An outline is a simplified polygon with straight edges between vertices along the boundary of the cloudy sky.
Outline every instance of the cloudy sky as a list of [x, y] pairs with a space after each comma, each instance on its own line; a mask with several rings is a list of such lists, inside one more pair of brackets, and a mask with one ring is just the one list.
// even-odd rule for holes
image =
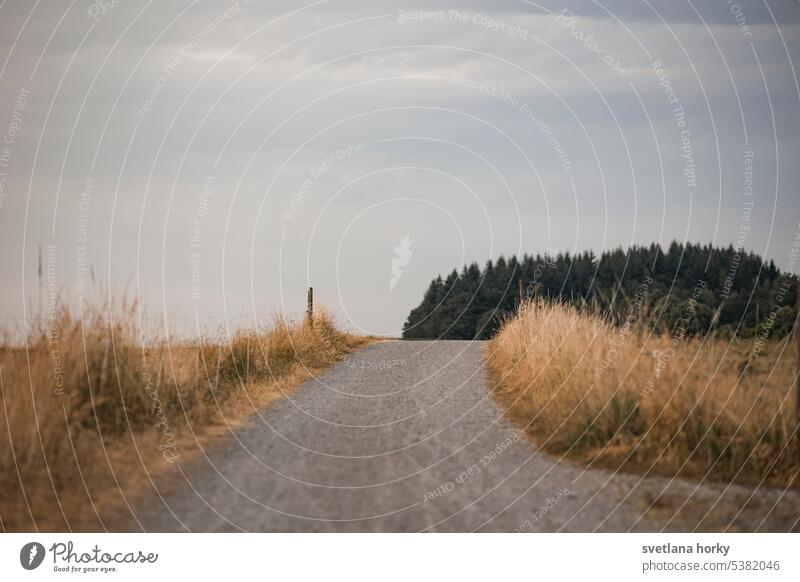
[[701, 0], [532, 2], [516, 0], [421, 3], [337, 0], [303, 2], [4, 0], [0, 5], [0, 221], [2, 318], [20, 318], [38, 306], [37, 254], [40, 243], [52, 285], [73, 302], [105, 288], [146, 301], [150, 315], [211, 325], [239, 325], [274, 311], [301, 312], [308, 284], [345, 325], [371, 333], [395, 334], [431, 279], [463, 264], [515, 253], [595, 249], [677, 240], [742, 245], [784, 266], [800, 220], [800, 94], [795, 66], [800, 62], [800, 5], [797, 1], [739, 2]]

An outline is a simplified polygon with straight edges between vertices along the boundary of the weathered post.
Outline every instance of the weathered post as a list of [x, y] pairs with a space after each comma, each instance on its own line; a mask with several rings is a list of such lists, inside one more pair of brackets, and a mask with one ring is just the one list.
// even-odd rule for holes
[[523, 306], [522, 305], [524, 301], [524, 297], [523, 284], [522, 278], [521, 276], [518, 280], [519, 303], [519, 306]]
[[39, 243], [38, 250], [38, 311], [35, 317], [38, 318], [37, 325], [41, 328], [42, 324], [42, 320], [44, 317], [42, 308], [43, 302], [43, 274], [42, 251], [41, 243]]
[[306, 323], [309, 327], [313, 327], [313, 287], [308, 287], [307, 298]]
[[796, 294], [797, 314], [797, 319], [795, 322], [795, 334], [797, 354], [796, 353], [797, 358], [795, 384], [795, 395], [796, 399], [795, 403], [796, 407], [796, 418], [799, 425], [800, 423], [800, 275], [798, 275]]

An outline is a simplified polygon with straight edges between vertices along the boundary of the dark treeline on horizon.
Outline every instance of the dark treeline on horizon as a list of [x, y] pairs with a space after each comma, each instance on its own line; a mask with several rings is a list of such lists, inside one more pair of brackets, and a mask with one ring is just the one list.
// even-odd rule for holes
[[526, 255], [519, 261], [516, 256], [489, 261], [482, 270], [476, 262], [432, 281], [419, 305], [411, 311], [404, 326], [403, 338], [486, 339], [497, 330], [503, 318], [513, 314], [520, 301], [520, 287], [524, 297], [570, 302], [579, 307], [610, 315], [617, 323], [632, 318], [646, 325], [672, 333], [689, 336], [713, 332], [729, 337], [735, 335], [744, 338], [760, 336], [766, 339], [781, 339], [791, 332], [796, 315], [796, 277], [791, 274], [782, 274], [772, 261], [765, 261], [756, 254], [736, 248], [673, 242], [666, 251], [657, 244], [633, 247], [627, 252], [621, 248], [604, 252], [599, 257], [593, 252]]

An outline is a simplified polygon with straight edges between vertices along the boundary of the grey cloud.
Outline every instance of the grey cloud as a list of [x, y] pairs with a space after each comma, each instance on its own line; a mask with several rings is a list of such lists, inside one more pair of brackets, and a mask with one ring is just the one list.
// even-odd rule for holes
[[[798, 94], [791, 62], [798, 60], [798, 4], [772, 2], [787, 48], [763, 5], [741, 3], [751, 33], [746, 36], [725, 2], [694, 2], [711, 29], [710, 35], [687, 2], [650, 2], [671, 26], [669, 31], [645, 2], [602, 2], [629, 27], [633, 36], [595, 2], [539, 3], [545, 10], [523, 1], [426, 3], [350, 2], [331, 0], [265, 27], [266, 23], [299, 6], [296, 2], [245, 3], [229, 18], [219, 18], [234, 3], [202, 2], [153, 3], [131, 24], [145, 4], [121, 1], [95, 22], [86, 15], [90, 1], [78, 2], [43, 49], [69, 2], [42, 2], [30, 18], [12, 54], [9, 48], [33, 4], [6, 1], [0, 14], [0, 58], [10, 57], [0, 87], [0, 140], [8, 127], [20, 87], [31, 91], [4, 184], [0, 216], [4, 276], [0, 288], [6, 315], [18, 316], [25, 307], [20, 281], [34, 282], [36, 244], [51, 241], [59, 247], [59, 271], [68, 287], [75, 277], [75, 236], [84, 181], [91, 176], [96, 187], [89, 212], [90, 261], [118, 287], [135, 278], [147, 296], [168, 310], [199, 309], [210, 314], [249, 309], [251, 288], [259, 310], [280, 306], [298, 310], [309, 273], [323, 300], [358, 324], [374, 322], [376, 332], [396, 331], [431, 277], [468, 261], [552, 247], [581, 249], [676, 239], [735, 241], [741, 213], [741, 166], [745, 148], [754, 148], [758, 197], [748, 247], [780, 262], [798, 226]], [[698, 189], [688, 193], [674, 109], [651, 64], [658, 58], [688, 118], [698, 175]], [[215, 187], [202, 227], [203, 300], [187, 302], [191, 279], [189, 247], [205, 177], [214, 175]], [[403, 280], [390, 295], [382, 274], [390, 265], [392, 245], [409, 233], [418, 243]], [[311, 182], [290, 220], [284, 216], [305, 180], [342, 147], [366, 141], [366, 150], [337, 161]], [[452, 10], [470, 18], [400, 23], [398, 11]], [[623, 78], [573, 33], [578, 28], [631, 74]], [[556, 21], [554, 12], [565, 6], [581, 18], [572, 32]], [[432, 167], [456, 176], [462, 183], [423, 170], [382, 171], [395, 166]], [[507, 24], [496, 31], [474, 14]], [[572, 168], [565, 172], [555, 146], [559, 145]], [[79, 53], [74, 52], [90, 26], [94, 26]], [[463, 242], [448, 213], [467, 235]], [[506, 34], [515, 25], [528, 36]], [[422, 199], [444, 210], [427, 210]], [[332, 193], [349, 184], [335, 200]]]

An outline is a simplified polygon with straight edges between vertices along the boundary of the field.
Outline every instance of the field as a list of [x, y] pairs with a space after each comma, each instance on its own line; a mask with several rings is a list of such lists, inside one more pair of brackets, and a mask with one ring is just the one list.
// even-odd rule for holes
[[60, 307], [46, 323], [27, 333], [24, 342], [6, 340], [0, 348], [0, 382], [3, 413], [0, 417], [0, 523], [4, 531], [46, 531], [103, 530], [125, 515], [125, 508], [144, 488], [175, 472], [180, 462], [187, 460], [267, 403], [299, 386], [307, 378], [370, 340], [338, 331], [329, 315], [318, 312], [312, 326], [291, 322], [276, 316], [269, 327], [190, 342], [172, 339], [157, 342], [140, 337], [136, 305], [117, 309], [108, 305], [85, 311], [80, 318]]
[[515, 316], [507, 320], [486, 348], [492, 392], [508, 415], [544, 449], [595, 467], [707, 480], [799, 488], [800, 448], [793, 387], [795, 376], [794, 342], [791, 336], [745, 340], [725, 340], [711, 336], [691, 338], [676, 330], [670, 334], [652, 332], [631, 319], [617, 326], [604, 317], [580, 311], [564, 304], [533, 301], [525, 303]]

